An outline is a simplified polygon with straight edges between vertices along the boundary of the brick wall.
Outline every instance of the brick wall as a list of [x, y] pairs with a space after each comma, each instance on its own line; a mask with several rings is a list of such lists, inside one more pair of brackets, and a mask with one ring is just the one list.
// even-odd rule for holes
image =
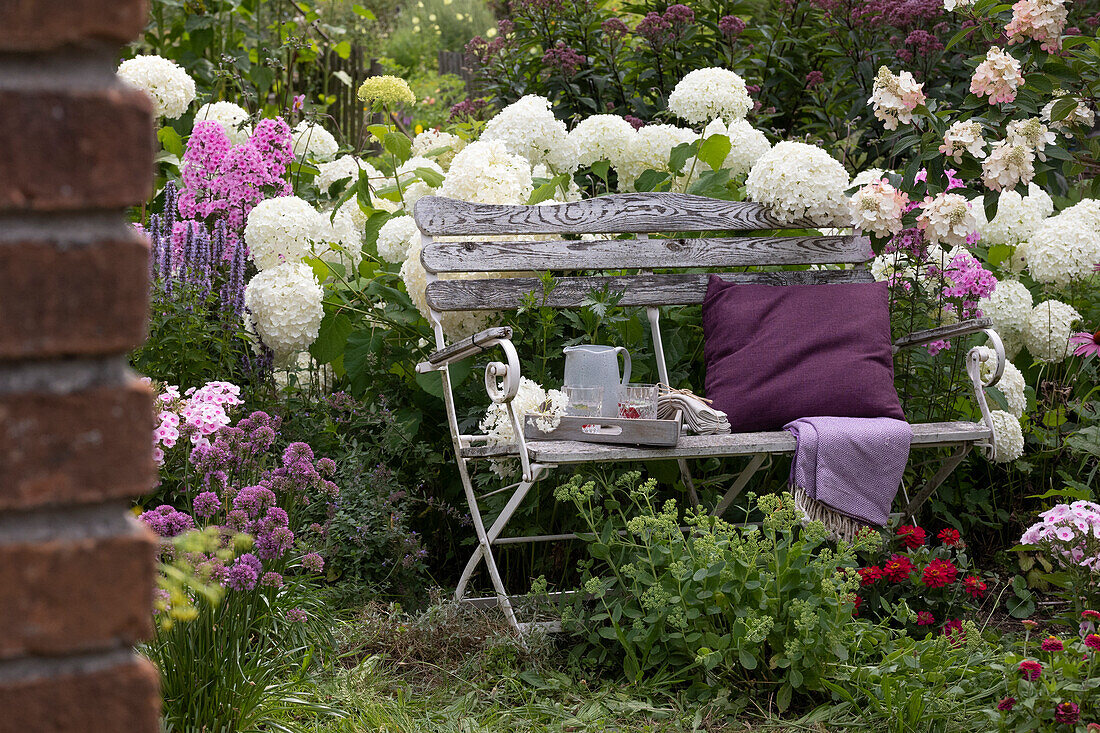
[[133, 643], [149, 635], [155, 539], [127, 513], [127, 500], [149, 489], [156, 470], [151, 459], [152, 395], [126, 368], [126, 353], [144, 338], [147, 307], [148, 247], [125, 223], [125, 207], [142, 203], [150, 191], [154, 142], [150, 106], [140, 93], [122, 87], [113, 76], [116, 50], [141, 32], [147, 14], [146, 0], [0, 0], [0, 732], [154, 733], [159, 707], [156, 670], [131, 652]]

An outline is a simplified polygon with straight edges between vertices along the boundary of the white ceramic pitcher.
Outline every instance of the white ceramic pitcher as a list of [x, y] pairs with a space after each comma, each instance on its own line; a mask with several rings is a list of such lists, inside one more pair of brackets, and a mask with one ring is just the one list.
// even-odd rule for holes
[[[578, 345], [565, 348], [565, 367], [564, 384], [568, 387], [603, 387], [603, 399], [601, 415], [605, 417], [618, 417], [619, 386], [629, 383], [631, 371], [631, 358], [626, 348], [601, 345]], [[618, 356], [621, 352], [623, 356], [624, 364], [621, 380], [619, 369]]]

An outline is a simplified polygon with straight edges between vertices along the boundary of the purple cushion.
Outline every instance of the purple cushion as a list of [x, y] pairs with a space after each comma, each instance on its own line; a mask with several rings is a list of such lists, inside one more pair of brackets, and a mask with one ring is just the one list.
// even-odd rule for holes
[[711, 275], [702, 309], [706, 374], [705, 389], [713, 407], [727, 413], [733, 432], [780, 430], [784, 424], [798, 418], [824, 416], [847, 417], [888, 417], [905, 420], [894, 384], [888, 294], [886, 282], [777, 286], [729, 283]]

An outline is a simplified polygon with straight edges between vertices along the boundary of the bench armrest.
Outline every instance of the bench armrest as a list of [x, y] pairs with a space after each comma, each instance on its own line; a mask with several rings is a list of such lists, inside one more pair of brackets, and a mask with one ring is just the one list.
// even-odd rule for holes
[[896, 340], [893, 345], [894, 354], [903, 348], [949, 339], [954, 337], [983, 331], [992, 327], [992, 320], [986, 316], [953, 324], [914, 332]]
[[418, 364], [415, 370], [419, 373], [424, 373], [436, 370], [442, 367], [488, 350], [503, 340], [510, 340], [513, 330], [509, 327], [493, 327], [482, 331], [459, 341], [429, 355], [425, 361]]

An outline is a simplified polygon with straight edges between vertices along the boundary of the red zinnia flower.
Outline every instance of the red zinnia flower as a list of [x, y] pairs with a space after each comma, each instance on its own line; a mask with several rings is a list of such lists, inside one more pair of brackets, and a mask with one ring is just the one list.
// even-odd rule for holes
[[894, 582], [902, 582], [908, 579], [910, 575], [915, 569], [915, 567], [909, 558], [903, 555], [894, 554], [883, 566], [883, 574], [890, 580]]
[[905, 525], [898, 528], [896, 535], [901, 541], [904, 546], [910, 549], [915, 549], [925, 545], [926, 534], [924, 530], [919, 527], [910, 525]]
[[1100, 612], [1093, 610], [1086, 610], [1081, 613], [1083, 618], [1089, 619], [1095, 621], [1100, 621]]
[[944, 624], [942, 630], [942, 634], [950, 640], [953, 646], [958, 646], [964, 638], [962, 627], [962, 623], [960, 619], [951, 619]]
[[1038, 680], [1042, 672], [1042, 666], [1038, 661], [1030, 660], [1025, 660], [1019, 663], [1018, 670], [1024, 678], [1030, 681]]
[[1055, 720], [1060, 723], [1072, 725], [1078, 721], [1080, 712], [1078, 706], [1071, 702], [1063, 702], [1056, 706], [1055, 711]]
[[955, 581], [958, 572], [956, 566], [949, 561], [940, 559], [934, 559], [925, 568], [922, 575], [922, 580], [928, 588], [938, 588], [946, 586]]
[[1041, 642], [1041, 649], [1044, 651], [1061, 651], [1064, 649], [1064, 645], [1062, 641], [1056, 637], [1052, 636], [1049, 636]]
[[884, 577], [882, 569], [877, 566], [868, 566], [870, 567], [856, 569], [860, 576], [861, 587], [873, 584]]
[[1016, 701], [1014, 697], [1009, 696], [1001, 699], [997, 706], [997, 710], [1004, 712], [1011, 711]]
[[863, 600], [859, 595], [855, 595], [854, 600], [853, 618], [859, 615], [859, 610], [862, 604]]
[[918, 613], [917, 618], [917, 625], [923, 626], [924, 625], [929, 625], [933, 624], [935, 620], [933, 614], [927, 611], [923, 611]]
[[973, 599], [981, 599], [985, 594], [987, 590], [987, 584], [980, 580], [978, 576], [970, 575], [964, 581], [964, 589]]
[[960, 533], [956, 530], [951, 528], [944, 528], [937, 535], [937, 537], [944, 546], [953, 547], [960, 546], [962, 542]]
[[1094, 650], [1100, 650], [1100, 636], [1094, 633], [1086, 636], [1084, 640], [1085, 646]]
[[1038, 627], [1038, 622], [1033, 620], [1027, 619], [1021, 621], [1021, 624], [1025, 626], [1028, 630], [1032, 630]]

